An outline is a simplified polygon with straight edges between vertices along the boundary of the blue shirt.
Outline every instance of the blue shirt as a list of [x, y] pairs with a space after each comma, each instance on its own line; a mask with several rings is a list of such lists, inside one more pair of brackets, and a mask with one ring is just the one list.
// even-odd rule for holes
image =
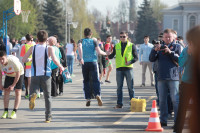
[[179, 66], [184, 68], [184, 72], [182, 76], [182, 81], [186, 83], [192, 83], [192, 73], [191, 69], [192, 63], [191, 54], [190, 56], [187, 52], [188, 48], [189, 47], [184, 48], [179, 58], [178, 57]]
[[83, 53], [81, 54], [83, 54], [83, 58], [84, 62], [97, 62], [97, 54], [95, 48], [95, 47], [99, 46], [97, 44], [97, 42], [90, 38], [84, 38], [86, 39], [82, 39], [82, 49]]
[[148, 43], [149, 44], [144, 44], [140, 45], [139, 54], [139, 62], [151, 62], [149, 60], [149, 56], [153, 47], [154, 47], [152, 44]]

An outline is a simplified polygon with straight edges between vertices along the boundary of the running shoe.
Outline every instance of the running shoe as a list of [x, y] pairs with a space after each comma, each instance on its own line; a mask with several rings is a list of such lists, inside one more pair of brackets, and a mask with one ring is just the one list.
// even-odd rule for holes
[[123, 108], [123, 106], [118, 104], [113, 108], [118, 109]]
[[29, 104], [29, 109], [33, 110], [35, 106], [35, 101], [37, 97], [37, 94], [35, 93], [34, 92], [31, 96]]
[[110, 83], [112, 82], [108, 80], [104, 80], [106, 81], [105, 82]]
[[10, 117], [10, 119], [16, 119], [17, 115], [16, 117], [16, 112], [14, 111], [12, 111]]
[[51, 114], [47, 119], [46, 117], [45, 123], [50, 123], [52, 118]]
[[26, 94], [25, 99], [29, 99], [29, 95], [27, 95]]
[[40, 95], [44, 95], [44, 93], [42, 92], [40, 92]]
[[98, 102], [98, 105], [101, 106], [103, 105], [103, 103], [100, 96], [97, 95], [96, 98]]
[[37, 98], [40, 98], [40, 93], [38, 93], [37, 96]]
[[5, 119], [8, 118], [8, 111], [4, 111], [3, 116], [2, 114], [1, 119]]

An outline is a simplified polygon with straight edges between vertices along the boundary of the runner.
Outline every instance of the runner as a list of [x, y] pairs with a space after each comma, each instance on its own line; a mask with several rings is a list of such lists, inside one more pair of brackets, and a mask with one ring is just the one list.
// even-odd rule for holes
[[[18, 108], [21, 101], [21, 92], [23, 81], [23, 77], [24, 71], [23, 67], [18, 58], [12, 55], [7, 55], [5, 51], [0, 51], [0, 90], [4, 90], [4, 112], [1, 118], [4, 119], [8, 118], [8, 113], [9, 99], [10, 91], [13, 91], [15, 86], [15, 99], [14, 108], [9, 118], [14, 119], [17, 117], [16, 113]], [[4, 88], [2, 85], [2, 73], [3, 71], [6, 75], [5, 79]]]
[[[108, 55], [106, 58], [106, 68], [108, 68], [108, 70], [105, 82], [110, 83], [112, 82], [109, 80], [109, 78], [110, 74], [113, 68], [111, 60], [108, 58]], [[105, 46], [105, 51], [109, 51], [110, 48], [112, 48], [112, 43], [111, 45], [112, 40], [112, 36], [110, 35], [108, 35], [107, 38]]]
[[103, 105], [101, 98], [101, 91], [99, 79], [98, 69], [97, 60], [97, 56], [96, 52], [99, 54], [106, 55], [110, 53], [108, 52], [106, 53], [101, 50], [98, 45], [96, 41], [91, 38], [92, 34], [92, 33], [91, 29], [87, 28], [84, 31], [85, 39], [80, 40], [78, 49], [79, 47], [80, 62], [82, 65], [83, 82], [84, 86], [84, 91], [86, 102], [86, 106], [90, 106], [91, 98], [91, 89], [89, 83], [90, 80], [89, 75], [91, 74], [93, 78], [92, 83], [93, 81], [94, 95], [98, 102], [98, 105], [101, 106]]
[[30, 93], [31, 97], [30, 98], [29, 107], [31, 110], [34, 109], [35, 105], [35, 100], [37, 96], [36, 91], [38, 91], [40, 87], [42, 88], [44, 92], [45, 106], [45, 117], [46, 121], [44, 122], [48, 123], [50, 122], [52, 117], [51, 112], [51, 65], [50, 67], [51, 62], [50, 57], [51, 57], [54, 63], [58, 66], [59, 66], [61, 73], [64, 69], [57, 58], [56, 58], [53, 47], [49, 46], [47, 46], [46, 42], [48, 37], [48, 33], [46, 31], [42, 30], [37, 33], [38, 42], [39, 41], [37, 45], [34, 45], [34, 47], [31, 47], [27, 53], [25, 55], [22, 61], [25, 62], [26, 62], [28, 58], [32, 53], [33, 55], [33, 61], [31, 69], [31, 76], [32, 76], [31, 80]]
[[[31, 81], [31, 68], [32, 60], [31, 62], [32, 56], [31, 54], [29, 57], [30, 61], [25, 63], [25, 78], [26, 76], [25, 81], [25, 86], [26, 90], [25, 94], [25, 98], [29, 98], [29, 93]], [[31, 40], [32, 40], [33, 36], [32, 38], [32, 35], [28, 34], [24, 37], [26, 37], [26, 44], [22, 46], [20, 56], [23, 57], [24, 57], [25, 53], [26, 54], [30, 47], [32, 47], [34, 45]]]

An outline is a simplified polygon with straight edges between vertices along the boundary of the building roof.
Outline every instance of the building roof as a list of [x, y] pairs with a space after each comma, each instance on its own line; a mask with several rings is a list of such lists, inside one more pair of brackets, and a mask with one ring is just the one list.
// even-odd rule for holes
[[167, 8], [163, 9], [162, 11], [163, 13], [176, 12], [182, 12], [184, 9], [184, 7], [191, 7], [189, 6], [194, 7], [200, 7], [200, 1], [199, 0], [195, 1], [197, 0], [191, 0], [189, 3], [188, 1], [184, 2], [184, 0], [181, 2], [178, 3], [180, 4]]

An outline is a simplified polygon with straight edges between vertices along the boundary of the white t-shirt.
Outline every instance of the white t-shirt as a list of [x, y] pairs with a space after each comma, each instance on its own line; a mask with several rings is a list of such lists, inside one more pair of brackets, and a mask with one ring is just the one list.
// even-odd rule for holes
[[22, 75], [24, 74], [24, 69], [18, 58], [12, 55], [8, 55], [7, 57], [8, 63], [9, 64], [5, 65], [0, 64], [0, 68], [2, 72], [4, 72], [7, 76], [11, 77], [15, 77], [16, 76], [16, 72], [17, 72], [19, 71], [21, 76]]
[[66, 45], [67, 52], [66, 55], [74, 55], [74, 50], [73, 52], [74, 48], [73, 44], [69, 43]]

